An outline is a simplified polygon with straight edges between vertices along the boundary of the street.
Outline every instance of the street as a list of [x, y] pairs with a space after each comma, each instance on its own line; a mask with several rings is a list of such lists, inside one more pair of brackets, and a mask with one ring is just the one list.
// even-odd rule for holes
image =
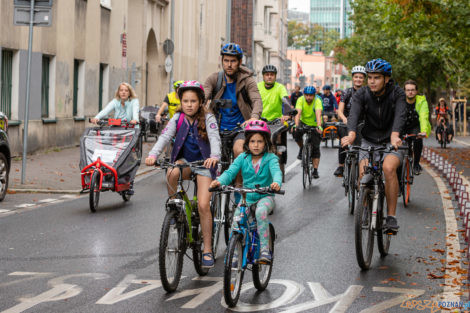
[[[157, 256], [161, 225], [165, 214], [164, 205], [167, 195], [163, 173], [159, 170], [140, 177], [135, 186], [136, 194], [127, 204], [115, 193], [108, 192], [101, 195], [100, 206], [95, 214], [90, 213], [87, 195], [29, 209], [19, 210], [14, 214], [0, 215], [0, 312], [228, 312], [222, 295], [223, 249], [219, 248], [216, 264], [207, 277], [198, 277], [191, 260], [185, 258], [182, 279], [176, 292], [168, 294], [164, 291], [159, 280]], [[303, 190], [300, 164], [294, 164], [298, 148], [290, 138], [288, 147], [289, 155], [284, 196], [276, 196], [277, 208], [269, 218], [277, 231], [273, 272], [268, 288], [263, 292], [257, 292], [251, 283], [251, 273], [245, 272], [244, 287], [237, 307], [232, 311], [295, 312], [410, 312], [406, 301], [413, 299], [424, 305], [425, 300], [446, 301], [459, 301], [460, 287], [450, 284], [447, 279], [429, 279], [433, 276], [439, 278], [447, 271], [449, 249], [454, 258], [460, 259], [460, 240], [448, 241], [459, 235], [456, 225], [449, 225], [445, 215], [454, 214], [444, 202], [446, 190], [439, 190], [435, 178], [426, 170], [414, 181], [409, 208], [404, 208], [400, 197], [397, 216], [401, 231], [392, 240], [389, 255], [382, 259], [375, 247], [371, 270], [362, 272], [356, 262], [354, 239], [354, 217], [347, 212], [347, 202], [340, 179], [331, 175], [337, 165], [337, 150], [323, 147], [319, 171], [320, 179], [314, 180], [310, 188]], [[463, 262], [452, 267], [468, 268]], [[427, 308], [422, 312], [434, 312], [438, 309]], [[449, 292], [441, 298], [443, 291]]]

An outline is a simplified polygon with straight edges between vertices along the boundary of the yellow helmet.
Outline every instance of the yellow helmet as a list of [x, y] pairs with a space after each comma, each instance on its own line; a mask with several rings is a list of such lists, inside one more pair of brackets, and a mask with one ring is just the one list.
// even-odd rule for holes
[[177, 81], [175, 81], [173, 85], [175, 90], [179, 87], [180, 87], [180, 85], [185, 81], [179, 80]]

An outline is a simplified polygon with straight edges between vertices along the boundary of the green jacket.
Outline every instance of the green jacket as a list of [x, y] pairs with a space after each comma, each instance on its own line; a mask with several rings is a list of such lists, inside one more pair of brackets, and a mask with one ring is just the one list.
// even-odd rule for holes
[[425, 96], [417, 95], [416, 98], [416, 110], [419, 116], [420, 126], [420, 132], [422, 133], [426, 133], [428, 137], [429, 136], [431, 132], [432, 127], [429, 121], [429, 108]]

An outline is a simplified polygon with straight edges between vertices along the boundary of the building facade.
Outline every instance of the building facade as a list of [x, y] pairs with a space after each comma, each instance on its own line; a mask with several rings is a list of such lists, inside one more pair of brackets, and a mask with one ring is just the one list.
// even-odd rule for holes
[[[166, 72], [163, 44], [166, 39], [173, 39], [174, 47], [172, 73], [174, 79], [194, 79], [203, 80], [212, 72], [220, 68], [219, 46], [227, 36], [226, 17], [227, 8], [226, 1], [196, 0], [61, 0], [52, 2], [52, 27], [35, 27], [32, 51], [30, 101], [28, 141], [28, 152], [55, 146], [70, 146], [78, 144], [89, 117], [92, 117], [112, 99], [120, 82], [128, 82], [135, 87], [141, 106], [160, 104], [169, 90], [171, 74]], [[28, 27], [13, 25], [13, 1], [0, 1], [0, 73], [1, 77], [0, 92], [0, 110], [6, 113], [10, 121], [9, 128], [10, 144], [14, 155], [19, 155], [22, 148], [23, 119], [25, 107], [26, 74], [28, 49]]]

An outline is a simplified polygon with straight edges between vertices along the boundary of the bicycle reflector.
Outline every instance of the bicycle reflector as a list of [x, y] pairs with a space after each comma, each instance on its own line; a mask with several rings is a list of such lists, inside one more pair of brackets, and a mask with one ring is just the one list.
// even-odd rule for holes
[[117, 126], [121, 126], [121, 119], [110, 119], [112, 118], [108, 119], [108, 125]]

